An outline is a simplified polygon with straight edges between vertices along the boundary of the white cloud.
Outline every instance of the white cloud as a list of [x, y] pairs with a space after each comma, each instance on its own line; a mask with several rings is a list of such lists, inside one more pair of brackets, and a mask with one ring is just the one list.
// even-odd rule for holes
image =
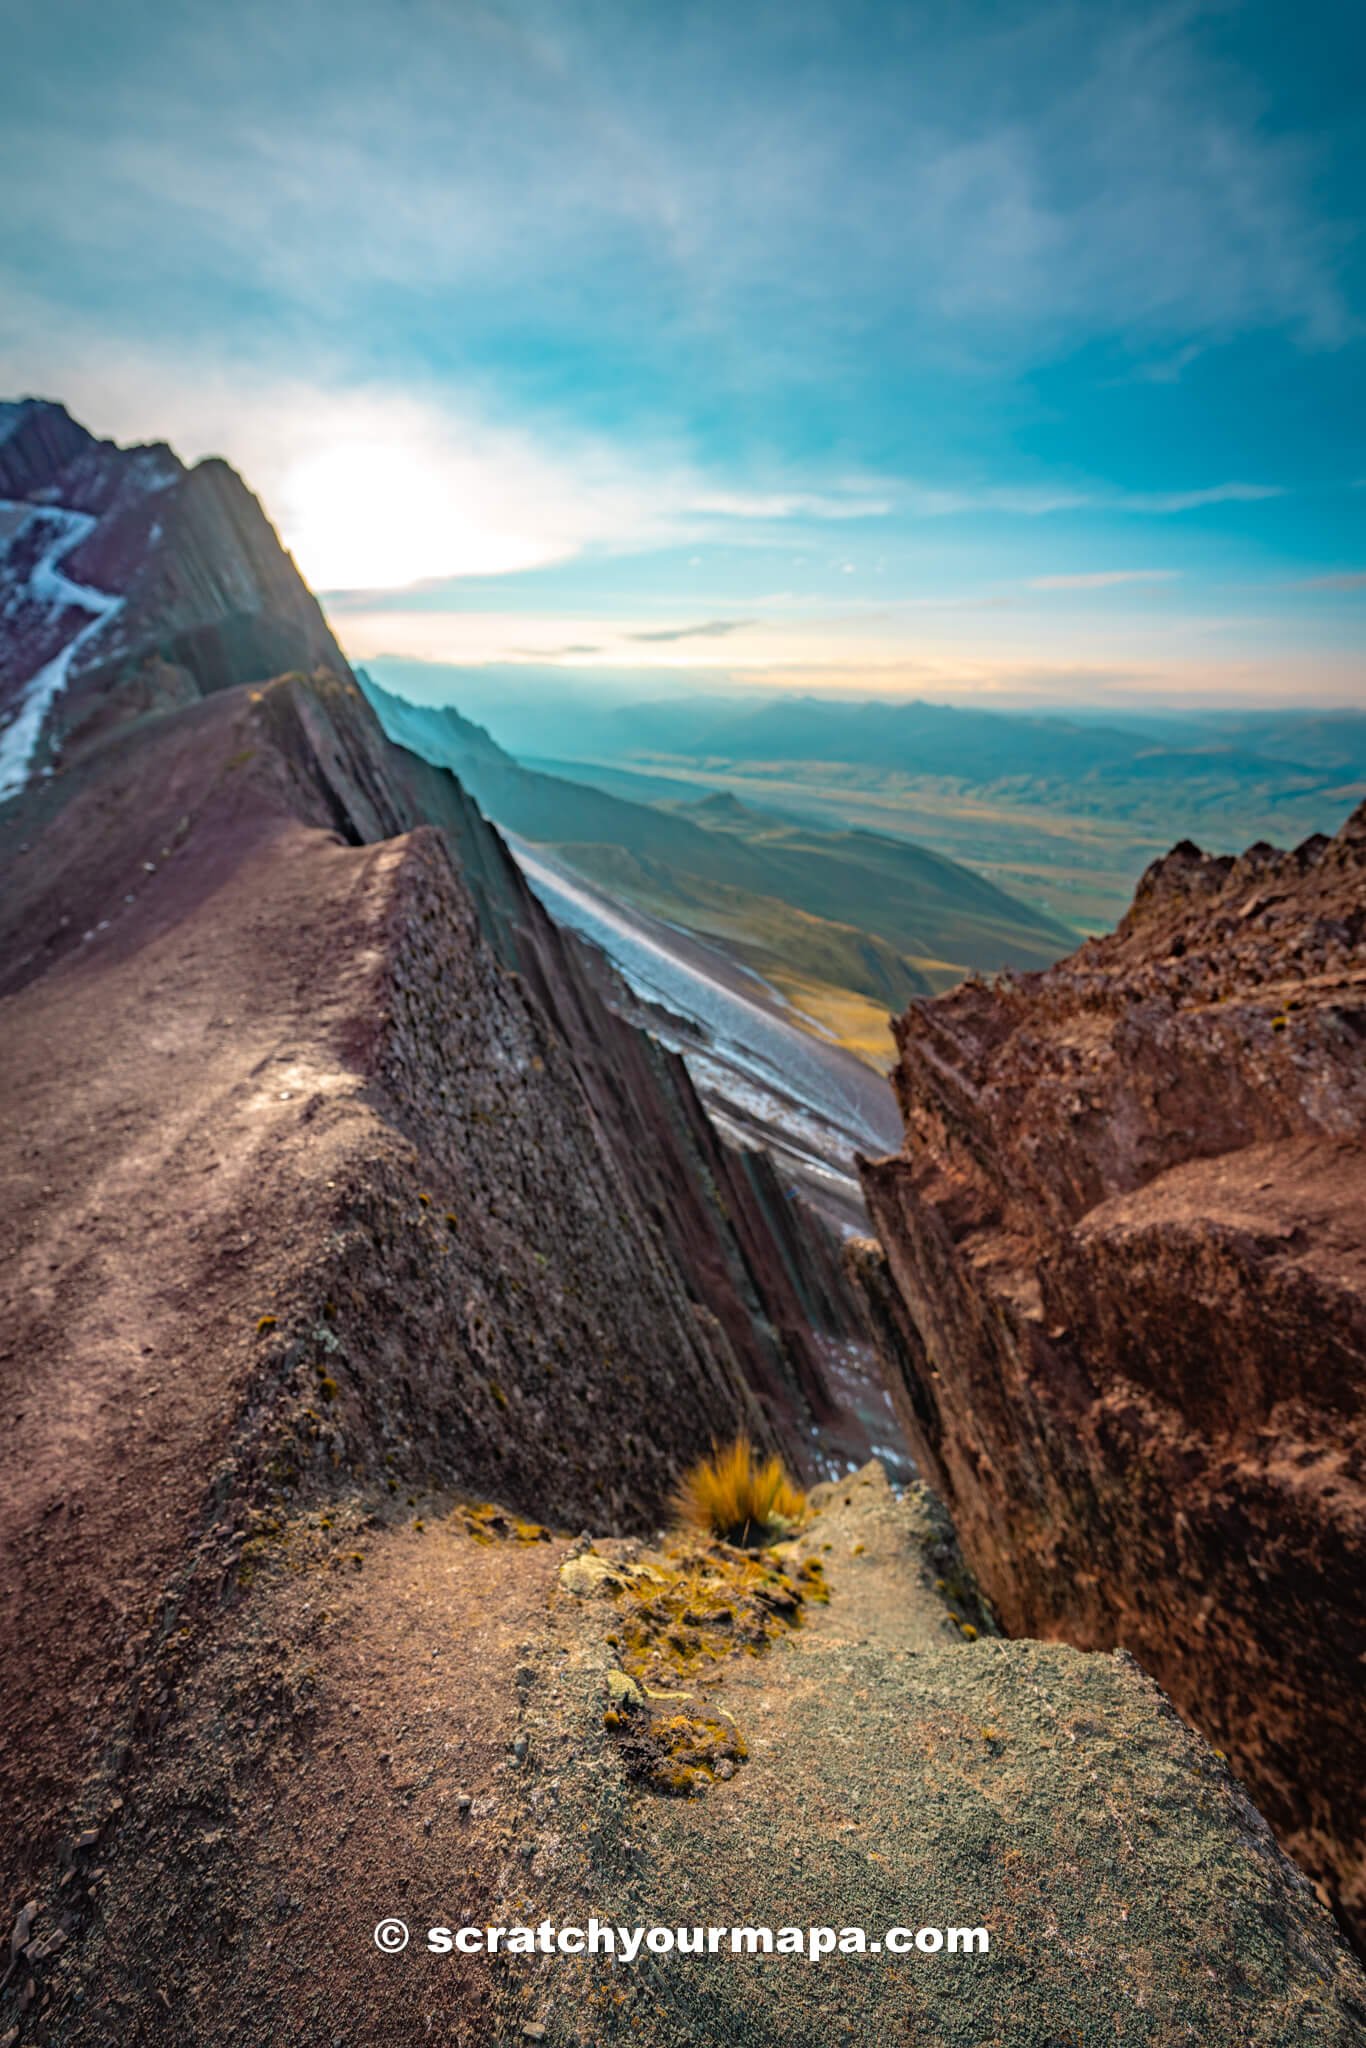
[[1116, 509], [1162, 514], [1183, 512], [1228, 503], [1257, 503], [1285, 495], [1284, 486], [1229, 482], [1210, 487], [1163, 493], [1134, 493], [1116, 497], [1106, 501]]
[[1180, 572], [1167, 569], [1129, 569], [1052, 575], [1031, 579], [1029, 587], [1040, 591], [1101, 589], [1117, 585], [1162, 583], [1175, 580]]
[[1117, 490], [1101, 486], [1084, 488], [989, 486], [962, 489], [909, 484], [899, 492], [897, 502], [912, 515], [935, 518], [987, 512], [1035, 519], [1085, 509], [1155, 515], [1171, 515], [1226, 503], [1254, 503], [1285, 496], [1285, 486], [1233, 481], [1209, 486], [1163, 492]]
[[870, 495], [853, 485], [842, 491], [784, 490], [772, 491], [708, 491], [694, 497], [690, 509], [728, 519], [765, 521], [801, 518], [838, 521], [885, 517], [896, 509], [885, 482]]
[[123, 349], [76, 351], [62, 364], [59, 346], [47, 354], [50, 388], [91, 431], [120, 440], [167, 439], [187, 462], [215, 453], [229, 460], [260, 498], [307, 579], [316, 589], [395, 588], [437, 578], [507, 574], [570, 558], [596, 546], [639, 545], [662, 538], [678, 504], [677, 488], [644, 455], [629, 461], [605, 443], [566, 431], [537, 434], [491, 418], [474, 396], [430, 396], [379, 387], [307, 382], [260, 368], [227, 369]]

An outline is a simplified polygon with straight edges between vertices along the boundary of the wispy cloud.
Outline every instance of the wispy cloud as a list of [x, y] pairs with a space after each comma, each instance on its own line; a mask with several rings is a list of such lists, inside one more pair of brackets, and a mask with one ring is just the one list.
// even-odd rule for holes
[[1166, 583], [1177, 579], [1180, 572], [1168, 569], [1116, 569], [1103, 571], [1057, 574], [1030, 579], [1029, 587], [1040, 591], [1059, 590], [1094, 590], [1120, 585]]
[[1175, 514], [1225, 504], [1258, 503], [1286, 495], [1285, 486], [1239, 482], [1229, 482], [1205, 488], [1154, 493], [1131, 493], [1108, 500], [1114, 509], [1161, 514]]
[[897, 500], [912, 515], [930, 518], [955, 516], [982, 512], [1038, 518], [1088, 509], [1151, 515], [1172, 515], [1228, 504], [1263, 502], [1286, 495], [1285, 486], [1233, 481], [1207, 486], [1167, 491], [1120, 491], [1095, 488], [987, 486], [963, 489], [908, 485]]
[[1207, 352], [1206, 344], [1191, 342], [1172, 352], [1140, 364], [1130, 373], [1135, 380], [1160, 385], [1172, 385], [1178, 383], [1186, 371]]
[[626, 635], [629, 639], [640, 642], [670, 643], [695, 639], [714, 639], [726, 637], [743, 630], [754, 622], [747, 620], [717, 620], [676, 628], [636, 631]]
[[1306, 591], [1352, 592], [1366, 589], [1366, 571], [1332, 573], [1300, 581], [1291, 587]]
[[788, 490], [772, 491], [705, 491], [693, 499], [691, 508], [701, 513], [742, 520], [784, 520], [797, 519], [842, 521], [884, 517], [895, 510], [895, 499], [883, 485], [879, 494], [869, 495], [853, 490], [842, 492]]

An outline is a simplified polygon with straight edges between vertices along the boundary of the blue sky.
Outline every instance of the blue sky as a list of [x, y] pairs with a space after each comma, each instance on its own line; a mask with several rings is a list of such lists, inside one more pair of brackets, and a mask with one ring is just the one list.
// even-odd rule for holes
[[228, 455], [260, 492], [352, 653], [621, 671], [651, 668], [716, 682], [1030, 702], [1361, 702], [1366, 691], [1366, 250], [1362, 242], [1366, 30], [1344, 5], [836, 4], [594, 0], [239, 6], [51, 3], [7, 12], [0, 94], [0, 387], [63, 397], [96, 431]]

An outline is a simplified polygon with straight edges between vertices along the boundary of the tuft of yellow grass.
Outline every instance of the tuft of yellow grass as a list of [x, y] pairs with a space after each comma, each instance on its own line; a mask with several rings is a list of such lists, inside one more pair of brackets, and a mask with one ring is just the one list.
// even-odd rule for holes
[[787, 1534], [805, 1511], [805, 1498], [793, 1485], [780, 1459], [774, 1455], [760, 1462], [749, 1439], [742, 1435], [724, 1449], [714, 1445], [711, 1457], [700, 1461], [685, 1474], [675, 1491], [673, 1504], [682, 1521], [739, 1547], [760, 1547]]

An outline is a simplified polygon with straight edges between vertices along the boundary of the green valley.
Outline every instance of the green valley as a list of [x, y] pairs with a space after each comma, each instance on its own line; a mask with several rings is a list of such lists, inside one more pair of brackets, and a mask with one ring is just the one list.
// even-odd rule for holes
[[1075, 931], [950, 858], [908, 840], [861, 828], [834, 830], [752, 806], [726, 794], [655, 793], [644, 803], [567, 776], [524, 767], [454, 708], [413, 705], [366, 678], [366, 687], [390, 738], [456, 773], [494, 823], [554, 855], [604, 892], [705, 937], [760, 974], [825, 1030], [878, 1065], [891, 1059], [885, 1018], [915, 995], [937, 992], [971, 973], [1046, 966], [1075, 943]]

